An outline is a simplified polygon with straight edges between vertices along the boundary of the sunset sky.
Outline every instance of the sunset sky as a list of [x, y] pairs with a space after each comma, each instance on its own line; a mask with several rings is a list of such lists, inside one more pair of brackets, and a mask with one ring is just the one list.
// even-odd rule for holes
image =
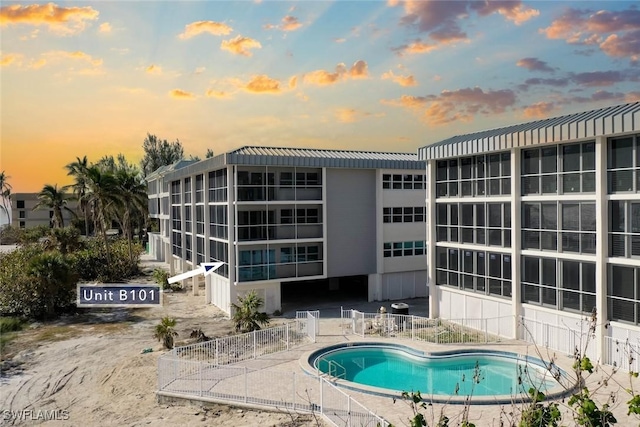
[[262, 1], [120, 1], [36, 3], [2, 1], [0, 12], [1, 49], [0, 56], [0, 171], [4, 169], [15, 192], [37, 192], [46, 184], [70, 184], [63, 166], [86, 154], [93, 163], [105, 155], [123, 153], [130, 162], [138, 163], [143, 154], [142, 143], [147, 133], [183, 143], [186, 155], [204, 156], [209, 147], [217, 154], [247, 145], [415, 152], [421, 146], [460, 134], [633, 101], [640, 99], [640, 9], [637, 2], [597, 1], [307, 1]]

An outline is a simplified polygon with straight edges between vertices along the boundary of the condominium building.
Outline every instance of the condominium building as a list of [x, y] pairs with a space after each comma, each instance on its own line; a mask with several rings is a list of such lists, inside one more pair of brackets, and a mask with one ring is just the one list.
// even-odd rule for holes
[[229, 313], [238, 295], [254, 289], [264, 299], [266, 312], [281, 310], [284, 291], [328, 294], [346, 288], [355, 288], [362, 300], [393, 300], [427, 295], [427, 279], [425, 193], [425, 162], [419, 160], [417, 154], [258, 147], [244, 147], [200, 162], [181, 162], [161, 168], [148, 177], [150, 214], [160, 223], [160, 233], [150, 233], [150, 250], [159, 259], [165, 259], [173, 272], [191, 270], [204, 261], [222, 262], [223, 266], [205, 279], [205, 299]]
[[[34, 210], [35, 206], [39, 203], [38, 193], [15, 193], [11, 195], [11, 209], [12, 225], [22, 228], [29, 228], [42, 225], [51, 227], [53, 223], [54, 211], [50, 209], [42, 209]], [[69, 200], [66, 205], [66, 209], [62, 210], [63, 221], [65, 226], [71, 225], [71, 221], [74, 217], [74, 213], [77, 208], [77, 201]]]
[[454, 137], [419, 148], [419, 158], [427, 162], [428, 256], [430, 294], [430, 316], [447, 318], [503, 318], [502, 335], [517, 337], [518, 318], [550, 327], [531, 329], [536, 342], [545, 344], [554, 327], [575, 329], [582, 319], [590, 317], [595, 310], [598, 319], [591, 354], [601, 357], [611, 339], [637, 341], [640, 333], [640, 102], [617, 106]]

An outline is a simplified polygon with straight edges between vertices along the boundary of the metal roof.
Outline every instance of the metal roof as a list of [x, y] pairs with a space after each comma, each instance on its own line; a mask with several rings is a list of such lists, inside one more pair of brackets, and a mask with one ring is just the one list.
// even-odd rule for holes
[[154, 179], [161, 174], [170, 180], [177, 179], [188, 176], [205, 173], [222, 168], [228, 165], [257, 166], [292, 167], [375, 169], [424, 170], [426, 166], [424, 161], [419, 159], [417, 153], [402, 153], [361, 151], [313, 149], [257, 146], [245, 146], [227, 153], [186, 165], [178, 169], [174, 168], [169, 170], [159, 169], [149, 176], [147, 180]]
[[418, 155], [421, 160], [427, 160], [476, 154], [513, 148], [548, 143], [555, 143], [594, 138], [599, 136], [635, 132], [640, 131], [640, 101], [588, 111], [515, 125], [463, 135], [456, 136], [419, 148]]
[[418, 157], [416, 153], [404, 153], [382, 152], [321, 149], [301, 148], [273, 147], [249, 146], [245, 146], [228, 153], [232, 155], [251, 155], [274, 156], [304, 157], [313, 158], [350, 159], [373, 160], [389, 160], [412, 161], [419, 161]]

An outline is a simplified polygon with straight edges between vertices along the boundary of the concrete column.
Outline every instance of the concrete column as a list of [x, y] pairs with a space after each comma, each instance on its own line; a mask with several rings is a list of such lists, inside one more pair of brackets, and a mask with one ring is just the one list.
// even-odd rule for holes
[[425, 201], [426, 207], [425, 211], [427, 220], [427, 260], [429, 301], [429, 318], [435, 318], [439, 317], [439, 290], [436, 284], [436, 205], [435, 201], [436, 191], [436, 160], [427, 160], [426, 175], [426, 188], [427, 188]]
[[510, 166], [511, 170], [511, 219], [511, 270], [512, 290], [511, 294], [513, 321], [513, 334], [512, 338], [518, 338], [518, 331], [519, 319], [522, 314], [521, 279], [521, 197], [521, 160], [520, 162], [521, 152], [520, 148], [515, 148], [511, 150]]
[[608, 222], [607, 177], [607, 141], [606, 137], [597, 137], [595, 145], [596, 177], [595, 183], [596, 195], [596, 278], [596, 298], [597, 324], [595, 332], [596, 338], [596, 355], [603, 361], [605, 346], [604, 338], [606, 334], [605, 323], [606, 325], [608, 317], [607, 308], [607, 287], [608, 279], [607, 269], [608, 247]]
[[368, 274], [368, 302], [377, 301], [382, 301], [382, 275], [376, 273], [374, 274]]

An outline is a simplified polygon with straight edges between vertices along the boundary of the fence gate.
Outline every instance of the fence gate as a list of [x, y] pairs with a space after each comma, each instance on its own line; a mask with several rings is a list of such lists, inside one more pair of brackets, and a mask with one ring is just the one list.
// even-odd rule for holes
[[353, 334], [363, 337], [365, 336], [365, 331], [366, 327], [365, 322], [365, 315], [363, 312], [352, 310], [353, 328]]
[[318, 309], [313, 311], [296, 311], [296, 318], [298, 325], [299, 331], [307, 335], [315, 343], [316, 337], [319, 333], [319, 324], [320, 314]]

